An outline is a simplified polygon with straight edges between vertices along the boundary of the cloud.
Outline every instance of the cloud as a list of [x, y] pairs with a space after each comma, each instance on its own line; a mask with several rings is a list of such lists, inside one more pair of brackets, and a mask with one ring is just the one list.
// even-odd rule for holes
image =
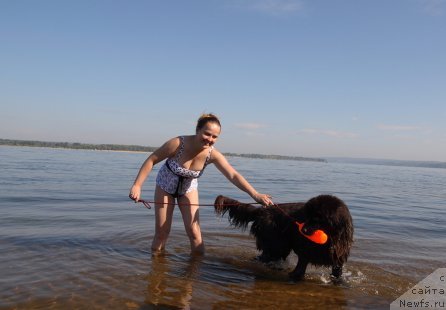
[[236, 129], [237, 128], [244, 129], [254, 130], [259, 129], [265, 127], [267, 127], [263, 124], [255, 123], [237, 123], [239, 124], [235, 124]]
[[324, 130], [307, 128], [300, 131], [300, 133], [316, 135], [320, 135], [332, 137], [341, 138], [357, 138], [359, 135], [355, 133], [332, 130]]
[[446, 0], [420, 0], [421, 4], [423, 8], [423, 11], [429, 15], [434, 16], [443, 16], [444, 14], [446, 4]]
[[303, 0], [233, 0], [231, 6], [241, 9], [257, 11], [273, 15], [280, 15], [294, 13], [303, 10]]
[[378, 129], [388, 131], [416, 131], [422, 129], [421, 127], [415, 126], [396, 125], [380, 124], [376, 126]]

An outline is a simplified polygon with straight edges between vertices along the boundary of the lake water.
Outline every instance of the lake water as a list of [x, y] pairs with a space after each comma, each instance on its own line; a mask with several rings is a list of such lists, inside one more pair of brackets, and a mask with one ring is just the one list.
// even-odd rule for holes
[[[283, 264], [268, 266], [253, 259], [257, 254], [255, 242], [249, 233], [229, 227], [227, 218], [217, 218], [211, 206], [216, 196], [221, 194], [249, 203], [251, 198], [227, 181], [213, 166], [209, 166], [199, 181], [201, 207], [200, 218], [207, 254], [201, 258], [191, 258], [188, 238], [185, 234], [179, 210], [175, 210], [173, 227], [165, 255], [152, 258], [150, 246], [154, 231], [154, 212], [130, 201], [127, 197], [129, 188], [147, 154], [132, 153], [0, 146], [0, 309], [41, 309], [231, 309], [280, 308], [388, 309], [390, 303], [419, 281], [438, 268], [446, 267], [444, 256], [446, 244], [446, 169], [417, 168], [234, 158], [227, 158], [259, 191], [270, 193], [276, 203], [303, 201], [323, 193], [336, 195], [346, 202], [354, 219], [355, 242], [341, 282], [333, 284], [327, 268], [310, 267], [304, 281], [297, 283], [289, 282], [287, 275], [298, 260], [293, 253]], [[156, 167], [144, 186], [143, 199], [152, 200]]]

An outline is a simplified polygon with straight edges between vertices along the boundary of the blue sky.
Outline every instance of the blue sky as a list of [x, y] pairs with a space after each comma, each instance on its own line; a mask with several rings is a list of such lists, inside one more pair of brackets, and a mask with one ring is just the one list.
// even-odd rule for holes
[[48, 1], [0, 0], [0, 138], [95, 143], [135, 144], [157, 146], [173, 136], [194, 133], [195, 121], [202, 112], [213, 112], [221, 117], [222, 133], [217, 145], [221, 151], [319, 157], [337, 156], [446, 161], [446, 0], [362, 0], [340, 1], [298, 0], [108, 1], [104, 0]]

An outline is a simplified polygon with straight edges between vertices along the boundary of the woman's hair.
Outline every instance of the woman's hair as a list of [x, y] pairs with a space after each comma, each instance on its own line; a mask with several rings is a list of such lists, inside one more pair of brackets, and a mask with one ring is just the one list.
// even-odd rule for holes
[[199, 118], [197, 122], [196, 128], [196, 132], [197, 132], [203, 128], [208, 122], [216, 123], [220, 128], [221, 126], [220, 122], [217, 116], [211, 113], [207, 114], [202, 114]]

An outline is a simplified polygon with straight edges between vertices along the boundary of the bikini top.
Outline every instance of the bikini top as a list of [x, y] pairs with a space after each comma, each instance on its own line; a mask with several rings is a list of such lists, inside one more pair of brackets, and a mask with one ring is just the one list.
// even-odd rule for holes
[[202, 170], [191, 170], [183, 167], [179, 164], [179, 160], [184, 150], [184, 136], [180, 136], [180, 147], [178, 152], [174, 158], [170, 158], [166, 160], [166, 164], [170, 171], [179, 176], [187, 178], [197, 178], [201, 176], [203, 174], [204, 170], [208, 163], [211, 156], [211, 153], [213, 149], [213, 146], [211, 146], [203, 167]]

